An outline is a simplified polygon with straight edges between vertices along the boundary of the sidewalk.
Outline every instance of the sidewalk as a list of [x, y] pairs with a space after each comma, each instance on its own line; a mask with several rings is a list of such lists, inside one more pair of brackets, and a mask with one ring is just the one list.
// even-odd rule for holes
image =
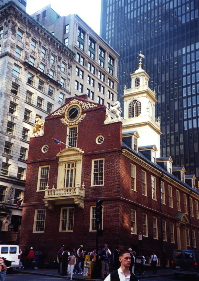
[[[58, 269], [37, 269], [33, 270], [29, 269], [26, 270], [22, 269], [15, 269], [14, 272], [18, 272], [26, 274], [40, 275], [54, 277], [64, 279], [66, 279], [67, 276], [63, 276], [58, 273], [57, 270]], [[168, 276], [173, 274], [172, 270], [169, 268], [167, 269], [158, 269], [158, 273], [153, 275], [152, 270], [150, 270], [146, 271], [144, 275], [140, 276], [136, 276], [141, 280], [142, 279], [155, 277]], [[101, 279], [83, 278], [82, 274], [73, 274], [73, 279], [76, 280], [95, 280], [99, 280], [101, 281]]]

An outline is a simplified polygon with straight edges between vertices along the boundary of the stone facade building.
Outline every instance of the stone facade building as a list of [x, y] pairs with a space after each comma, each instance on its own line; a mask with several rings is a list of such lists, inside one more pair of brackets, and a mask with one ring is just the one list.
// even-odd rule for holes
[[[87, 95], [68, 98], [63, 106], [49, 115], [45, 120], [43, 137], [31, 137], [29, 150], [25, 199], [23, 205], [23, 217], [20, 235], [20, 247], [31, 246], [39, 249], [48, 255], [48, 260], [55, 259], [57, 250], [62, 243], [71, 249], [82, 243], [87, 251], [91, 251], [96, 245], [96, 200], [103, 200], [103, 205], [101, 229], [104, 235], [99, 237], [99, 248], [106, 242], [113, 251], [116, 246], [125, 247], [130, 247], [138, 253], [142, 253], [146, 258], [148, 265], [151, 254], [154, 250], [160, 259], [160, 265], [168, 265], [174, 248], [199, 249], [199, 191], [196, 187], [194, 176], [185, 177], [183, 168], [179, 169], [172, 168], [172, 157], [161, 158], [159, 152], [160, 121], [155, 119], [155, 93], [148, 86], [149, 77], [143, 69], [140, 61], [139, 69], [131, 75], [131, 89], [124, 89], [124, 118], [121, 118], [120, 105], [116, 104], [108, 110], [105, 106], [89, 101]], [[143, 127], [145, 127], [146, 134], [144, 134]]]
[[72, 70], [72, 66], [74, 59], [74, 52], [67, 47], [25, 12], [12, 2], [8, 1], [3, 2], [10, 2], [0, 8], [0, 117], [0, 193], [0, 242], [13, 242], [18, 240], [17, 234], [21, 221], [21, 210], [20, 201], [23, 197], [25, 182], [26, 166], [26, 162], [29, 145], [29, 139], [33, 135], [37, 136], [43, 132], [38, 133], [40, 128], [42, 128], [45, 117], [61, 105], [65, 99], [71, 95], [69, 84], [70, 85]]
[[76, 53], [76, 65], [73, 67], [72, 72], [71, 91], [76, 95], [87, 94], [90, 100], [105, 105], [109, 108], [117, 98], [117, 88], [118, 84], [117, 73], [118, 58], [119, 54], [98, 35], [76, 14], [60, 17], [49, 5], [31, 15], [33, 18], [46, 28], [68, 47]]

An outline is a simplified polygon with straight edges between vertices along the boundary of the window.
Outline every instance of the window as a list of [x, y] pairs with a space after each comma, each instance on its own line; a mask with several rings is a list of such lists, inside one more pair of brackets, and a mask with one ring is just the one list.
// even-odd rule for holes
[[22, 139], [26, 141], [28, 141], [28, 137], [29, 131], [27, 128], [23, 127], [22, 132]]
[[108, 77], [108, 82], [109, 88], [110, 86], [113, 90], [114, 88], [114, 82], [110, 79]]
[[158, 239], [158, 231], [157, 218], [155, 217], [153, 217], [153, 237], [154, 239]]
[[196, 237], [195, 230], [192, 230], [192, 235], [193, 247], [196, 248]]
[[84, 57], [83, 57], [78, 53], [77, 52], [77, 57], [76, 58], [79, 63], [83, 66], [84, 66], [84, 61], [85, 63]]
[[43, 106], [43, 99], [41, 97], [37, 97], [37, 107], [42, 108]]
[[104, 99], [99, 96], [97, 96], [97, 103], [102, 104], [103, 106], [104, 102]]
[[31, 92], [27, 91], [26, 94], [26, 102], [31, 104], [32, 102], [32, 98], [33, 94]]
[[64, 99], [64, 94], [63, 93], [59, 93], [59, 100], [58, 101], [61, 105], [63, 103]]
[[92, 77], [91, 79], [91, 76], [88, 75], [87, 80], [88, 85], [89, 84], [93, 87], [94, 87], [95, 81]]
[[135, 191], [136, 191], [136, 166], [133, 164], [131, 164], [131, 189]]
[[43, 46], [41, 49], [41, 57], [44, 58], [45, 58], [46, 54], [46, 50]]
[[139, 87], [140, 85], [140, 78], [138, 76], [135, 80], [135, 87]]
[[100, 185], [104, 185], [104, 159], [96, 159], [98, 160], [93, 160], [92, 163], [92, 184], [93, 186]]
[[152, 198], [153, 200], [157, 200], [156, 193], [156, 178], [153, 176], [151, 176], [151, 182], [152, 194]]
[[69, 31], [69, 24], [65, 25], [65, 33], [68, 33]]
[[66, 188], [75, 187], [76, 185], [75, 181], [76, 177], [76, 162], [72, 162], [70, 163], [66, 163], [64, 169], [64, 187]]
[[82, 80], [84, 76], [84, 73], [80, 68], [76, 66], [76, 75], [80, 77]]
[[105, 91], [105, 88], [102, 84], [98, 83], [98, 91], [102, 93], [103, 95]]
[[89, 44], [88, 48], [89, 46], [88, 51], [89, 57], [94, 60], [95, 58], [95, 44], [96, 44], [94, 40], [90, 37], [89, 38]]
[[66, 64], [62, 62], [61, 67], [61, 71], [64, 72], [66, 71]]
[[55, 72], [52, 70], [49, 71], [49, 76], [52, 78], [54, 78]]
[[186, 238], [187, 246], [190, 246], [190, 232], [188, 228], [186, 228]]
[[177, 206], [177, 210], [180, 211], [181, 211], [180, 200], [180, 194], [179, 190], [176, 190], [176, 194]]
[[30, 47], [31, 45], [31, 49], [35, 51], [36, 47], [36, 41], [32, 39], [31, 42]]
[[24, 161], [26, 160], [27, 150], [25, 147], [21, 147], [20, 150], [20, 155], [19, 160]]
[[17, 58], [21, 58], [22, 50], [22, 49], [17, 46], [16, 45], [15, 51], [15, 55]]
[[77, 44], [80, 49], [83, 50], [84, 50], [84, 46], [85, 34], [84, 30], [80, 27], [78, 27], [78, 40]]
[[12, 153], [12, 148], [13, 144], [7, 141], [5, 143], [4, 149], [4, 153], [8, 155], [11, 155]]
[[48, 95], [52, 97], [53, 97], [55, 89], [54, 90], [54, 86], [53, 88], [50, 84], [48, 90]]
[[43, 92], [44, 90], [44, 81], [43, 81], [39, 79], [38, 88], [39, 90]]
[[146, 214], [143, 214], [142, 219], [142, 230], [143, 236], [148, 237], [148, 219]]
[[64, 39], [64, 45], [67, 46], [68, 46], [69, 42], [69, 41], [68, 37]]
[[142, 191], [142, 195], [143, 195], [147, 196], [147, 192], [146, 177], [146, 172], [142, 170], [141, 171], [141, 181]]
[[108, 61], [108, 70], [109, 74], [113, 75], [114, 69], [114, 58], [110, 55], [109, 54]]
[[41, 210], [35, 210], [34, 222], [33, 231], [34, 232], [44, 232], [45, 226], [45, 220], [46, 214], [46, 210], [42, 209], [44, 210], [39, 209]]
[[169, 207], [173, 208], [173, 203], [172, 190], [172, 186], [168, 186], [169, 200]]
[[55, 63], [55, 56], [51, 54], [50, 59], [50, 63], [53, 64]]
[[107, 96], [110, 100], [114, 101], [114, 94], [109, 90], [108, 89]]
[[27, 82], [28, 84], [33, 85], [34, 79], [34, 75], [30, 73], [28, 73], [28, 77]]
[[100, 66], [103, 67], [104, 67], [105, 63], [105, 50], [103, 50], [100, 46], [99, 48], [99, 60], [98, 61]]
[[0, 202], [4, 202], [5, 200], [6, 191], [6, 187], [1, 185], [0, 186]]
[[68, 130], [68, 146], [71, 147], [77, 147], [77, 142], [78, 130], [77, 132], [78, 127], [76, 126], [72, 127], [69, 127]]
[[161, 203], [164, 204], [165, 204], [165, 188], [164, 183], [165, 182], [161, 181]]
[[9, 174], [9, 168], [10, 164], [3, 162], [2, 165], [1, 174], [5, 176]]
[[30, 121], [31, 111], [27, 109], [25, 109], [24, 114], [24, 119], [27, 123], [28, 122]]
[[12, 86], [11, 91], [12, 94], [17, 95], [19, 92], [19, 85], [15, 84], [17, 83], [12, 82]]
[[60, 231], [73, 231], [74, 223], [74, 208], [62, 208], [61, 210], [60, 227]]
[[25, 172], [25, 168], [19, 167], [18, 166], [17, 179], [22, 180], [24, 180]]
[[193, 218], [194, 216], [193, 203], [193, 201], [191, 197], [189, 201], [191, 202], [189, 202], [190, 204], [190, 214]]
[[65, 88], [65, 79], [61, 77], [61, 81], [60, 82], [62, 87]]
[[129, 105], [129, 118], [134, 117], [138, 117], [141, 113], [141, 102], [136, 100], [132, 101]]
[[90, 231], [96, 231], [97, 230], [96, 217], [96, 207], [92, 206], [90, 210]]
[[39, 70], [42, 72], [44, 72], [45, 68], [45, 65], [42, 63], [40, 63], [39, 66]]
[[9, 121], [7, 123], [7, 132], [6, 130], [7, 134], [14, 135], [15, 124], [13, 122]]
[[93, 74], [95, 74], [95, 66], [93, 65], [89, 62], [88, 63], [88, 70]]
[[87, 94], [90, 99], [94, 100], [94, 92], [87, 88]]
[[19, 65], [14, 64], [13, 71], [14, 72], [12, 72], [14, 76], [19, 77], [21, 69], [21, 67], [17, 66]]
[[195, 206], [196, 214], [196, 218], [199, 219], [199, 205], [197, 200], [195, 200]]
[[17, 31], [16, 38], [20, 41], [22, 41], [23, 37], [23, 30], [22, 32], [19, 28]]
[[49, 175], [49, 166], [42, 166], [40, 167], [39, 168], [38, 176], [37, 191], [44, 191], [48, 185]]
[[33, 67], [35, 63], [35, 58], [31, 56], [30, 55], [29, 62]]
[[0, 26], [0, 40], [3, 36], [3, 28], [4, 27]]
[[131, 215], [130, 213], [131, 219], [130, 217], [131, 221], [131, 234], [137, 234], [137, 230], [136, 217], [136, 210], [132, 209], [131, 209]]
[[13, 102], [11, 100], [9, 108], [9, 113], [14, 114], [16, 111], [17, 105]]
[[175, 243], [174, 229], [174, 223], [170, 223], [170, 231], [171, 243]]
[[53, 104], [52, 105], [49, 101], [47, 104], [47, 113], [50, 114], [52, 112]]
[[82, 93], [83, 91], [83, 83], [82, 85], [79, 81], [75, 80], [75, 90], [77, 90]]
[[167, 237], [166, 226], [166, 221], [163, 220], [162, 223], [163, 239], [163, 241], [167, 241]]
[[187, 215], [188, 213], [188, 207], [187, 202], [188, 204], [187, 200], [187, 196], [188, 195], [184, 194], [184, 211]]

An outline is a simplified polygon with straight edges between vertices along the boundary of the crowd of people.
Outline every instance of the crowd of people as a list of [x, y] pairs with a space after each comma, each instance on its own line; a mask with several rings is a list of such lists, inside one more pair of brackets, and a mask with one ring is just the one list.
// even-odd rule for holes
[[[118, 246], [112, 253], [107, 244], [105, 244], [102, 248], [98, 250], [94, 249], [90, 252], [86, 251], [82, 245], [80, 245], [75, 249], [70, 250], [62, 244], [56, 255], [57, 259], [56, 262], [58, 269], [59, 274], [63, 275], [68, 277], [66, 278], [72, 280], [74, 274], [83, 274], [85, 255], [90, 256], [89, 261], [97, 261], [97, 269], [101, 274], [101, 279], [103, 280], [109, 275], [110, 271], [118, 270], [121, 266], [121, 262], [123, 259], [122, 255], [124, 254], [123, 251]], [[25, 248], [24, 250], [20, 252], [20, 267], [25, 269], [29, 268], [36, 269], [45, 267], [45, 259], [40, 250], [34, 250], [32, 246], [30, 249]], [[142, 254], [136, 257], [136, 252], [129, 247], [125, 254], [130, 254], [125, 259], [129, 260], [128, 262], [129, 266], [129, 270], [130, 274], [135, 275], [140, 275], [144, 274], [145, 270], [146, 259]], [[157, 273], [157, 269], [158, 259], [154, 252], [152, 253], [150, 260], [151, 266], [154, 274]]]

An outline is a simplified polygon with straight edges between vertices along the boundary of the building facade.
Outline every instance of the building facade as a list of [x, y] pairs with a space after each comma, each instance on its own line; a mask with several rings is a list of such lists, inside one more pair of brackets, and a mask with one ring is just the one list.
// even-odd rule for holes
[[105, 105], [109, 108], [117, 98], [117, 89], [118, 81], [117, 77], [118, 53], [112, 48], [98, 35], [76, 14], [60, 17], [49, 5], [34, 13], [32, 17], [46, 28], [68, 47], [76, 53], [76, 65], [72, 70], [71, 91], [76, 95], [88, 94], [89, 99], [101, 104]]
[[26, 174], [26, 162], [29, 145], [29, 140], [32, 135], [38, 136], [38, 129], [43, 127], [44, 118], [63, 103], [65, 98], [71, 96], [70, 87], [70, 83], [74, 58], [75, 53], [63, 44], [21, 9], [12, 2], [10, 2], [0, 8], [0, 93], [1, 97], [0, 104], [0, 180], [0, 242], [18, 242], [18, 230], [21, 223], [21, 208], [20, 204], [23, 197]]
[[137, 56], [141, 49], [145, 57], [145, 67], [150, 74], [151, 78], [150, 87], [156, 90], [158, 102], [156, 115], [161, 117], [161, 153], [163, 157], [171, 155], [176, 166], [184, 166], [189, 174], [195, 174], [199, 178], [199, 148], [198, 144], [199, 128], [199, 110], [198, 106], [199, 100], [199, 33], [198, 29], [199, 21], [199, 2], [196, 0], [191, 1], [187, 0], [183, 1], [171, 0], [160, 1], [156, 0], [142, 0], [144, 1], [122, 0], [117, 1], [109, 0], [102, 0], [101, 27], [101, 36], [120, 54], [118, 78], [120, 82], [118, 93], [121, 98], [125, 84], [129, 87], [130, 83], [129, 73], [131, 73], [135, 67]]
[[[27, 177], [23, 210], [22, 228], [20, 234], [20, 244], [21, 248], [32, 246], [48, 254], [48, 260], [54, 260], [57, 251], [62, 243], [71, 250], [82, 243], [87, 251], [91, 251], [96, 245], [96, 200], [103, 200], [102, 221], [100, 227], [103, 231], [103, 236], [99, 237], [99, 248], [106, 242], [113, 251], [116, 246], [125, 247], [132, 247], [138, 254], [142, 253], [146, 257], [148, 265], [151, 252], [155, 251], [160, 259], [160, 265], [168, 265], [173, 249], [179, 248], [192, 249], [199, 249], [199, 191], [196, 187], [194, 177], [185, 178], [183, 169], [175, 170], [176, 176], [172, 173], [172, 157], [162, 158], [158, 155], [160, 131], [160, 123], [155, 118], [155, 93], [148, 87], [149, 77], [140, 64], [139, 68], [131, 77], [131, 88], [124, 90], [124, 119], [119, 110], [119, 104], [112, 106], [109, 111], [105, 106], [89, 101], [87, 95], [68, 98], [63, 106], [49, 115], [45, 120], [43, 137], [31, 137], [28, 160]], [[143, 125], [147, 133], [143, 134]], [[148, 133], [154, 136], [148, 139]]]
[[27, 1], [28, 0], [0, 0], [0, 8], [10, 2], [12, 2], [16, 4], [18, 6], [25, 11], [26, 11]]

